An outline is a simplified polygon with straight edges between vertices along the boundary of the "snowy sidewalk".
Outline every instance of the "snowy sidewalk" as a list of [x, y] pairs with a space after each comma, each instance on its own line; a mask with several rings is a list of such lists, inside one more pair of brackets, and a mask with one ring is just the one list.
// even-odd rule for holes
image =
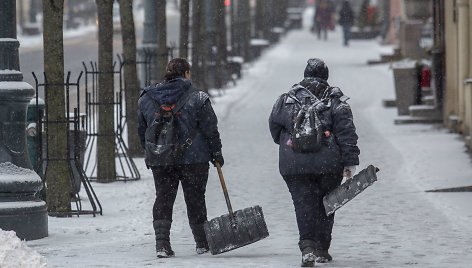
[[[301, 259], [297, 244], [298, 234], [293, 206], [287, 188], [278, 171], [278, 148], [272, 141], [268, 128], [268, 117], [276, 98], [293, 84], [301, 81], [307, 58], [316, 57], [324, 59], [330, 68], [330, 83], [340, 87], [349, 97], [360, 139], [361, 159], [360, 170], [370, 164], [380, 167], [379, 180], [362, 194], [337, 212], [331, 250], [334, 261], [328, 264], [316, 264], [321, 267], [468, 267], [472, 261], [472, 212], [468, 206], [472, 200], [471, 193], [424, 193], [427, 189], [472, 185], [472, 171], [469, 157], [464, 152], [465, 148], [457, 136], [431, 125], [392, 125], [397, 110], [382, 108], [381, 99], [394, 97], [392, 74], [387, 65], [367, 66], [366, 61], [377, 57], [382, 49], [376, 41], [353, 41], [348, 49], [342, 46], [340, 31], [329, 33], [328, 41], [319, 41], [306, 29], [289, 33], [280, 43], [266, 51], [259, 60], [245, 70], [242, 81], [212, 102], [218, 115], [226, 163], [223, 170], [234, 210], [258, 205], [262, 206], [270, 234], [268, 238], [251, 245], [220, 255], [196, 255], [192, 236], [188, 224], [183, 196], [180, 190], [174, 209], [174, 219], [171, 232], [171, 241], [177, 257], [169, 259], [155, 259], [154, 254], [154, 240], [151, 211], [154, 197], [154, 188], [151, 172], [145, 168], [142, 159], [135, 159], [142, 173], [141, 181], [125, 183], [93, 184], [104, 209], [104, 216], [72, 218], [49, 218], [49, 238], [26, 242], [31, 247], [47, 258], [49, 265], [58, 267], [299, 267]], [[212, 166], [207, 190], [208, 219], [228, 213], [216, 172]]]

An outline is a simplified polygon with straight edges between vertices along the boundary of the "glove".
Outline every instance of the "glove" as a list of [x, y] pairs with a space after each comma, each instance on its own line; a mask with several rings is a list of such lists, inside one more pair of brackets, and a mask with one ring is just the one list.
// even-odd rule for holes
[[356, 170], [356, 166], [348, 166], [344, 167], [343, 173], [343, 177], [347, 178], [348, 179], [349, 179], [354, 175]]
[[224, 159], [222, 155], [222, 153], [220, 150], [219, 152], [213, 153], [212, 156], [211, 162], [216, 168], [216, 163], [217, 161], [220, 165], [221, 168], [224, 164]]

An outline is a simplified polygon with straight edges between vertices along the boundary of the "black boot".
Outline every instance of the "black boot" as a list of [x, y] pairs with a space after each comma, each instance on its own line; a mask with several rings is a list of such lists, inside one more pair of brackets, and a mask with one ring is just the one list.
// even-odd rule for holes
[[315, 245], [314, 241], [308, 240], [302, 240], [299, 242], [299, 246], [302, 253], [302, 262], [301, 267], [314, 267], [315, 265], [315, 256], [314, 251], [315, 253], [314, 246]]
[[204, 230], [203, 224], [190, 224], [191, 229], [194, 236], [194, 239], [196, 243], [196, 252], [197, 254], [201, 254], [205, 253], [209, 251], [209, 247]]
[[328, 250], [322, 249], [315, 249], [314, 253], [316, 257], [316, 259], [315, 257], [316, 262], [321, 263], [325, 263], [331, 261], [332, 261], [332, 257], [328, 252]]
[[156, 239], [156, 254], [158, 258], [164, 258], [171, 257], [175, 255], [174, 252], [171, 247], [170, 242], [170, 232], [171, 224], [172, 222], [168, 220], [155, 220], [153, 223]]
[[315, 265], [315, 260], [314, 249], [310, 247], [307, 247], [302, 250], [302, 262], [301, 267], [314, 267]]

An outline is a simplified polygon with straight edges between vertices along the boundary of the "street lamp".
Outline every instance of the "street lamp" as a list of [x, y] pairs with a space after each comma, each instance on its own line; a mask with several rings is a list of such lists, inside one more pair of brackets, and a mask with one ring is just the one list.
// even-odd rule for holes
[[34, 196], [42, 187], [41, 179], [33, 170], [27, 153], [25, 132], [26, 126], [26, 113], [27, 107], [34, 94], [34, 90], [31, 85], [22, 81], [23, 77], [19, 67], [19, 56], [18, 51], [19, 43], [16, 37], [16, 0], [2, 0], [0, 4], [0, 228], [4, 230], [14, 230], [20, 239], [30, 240], [42, 238], [48, 236], [46, 203]]

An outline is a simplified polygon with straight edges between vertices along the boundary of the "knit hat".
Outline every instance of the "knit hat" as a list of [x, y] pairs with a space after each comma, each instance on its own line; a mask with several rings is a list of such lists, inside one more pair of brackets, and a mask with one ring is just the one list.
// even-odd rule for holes
[[328, 80], [329, 75], [329, 71], [327, 66], [323, 60], [316, 58], [312, 58], [307, 61], [307, 65], [304, 72], [304, 77], [317, 77], [326, 80]]

